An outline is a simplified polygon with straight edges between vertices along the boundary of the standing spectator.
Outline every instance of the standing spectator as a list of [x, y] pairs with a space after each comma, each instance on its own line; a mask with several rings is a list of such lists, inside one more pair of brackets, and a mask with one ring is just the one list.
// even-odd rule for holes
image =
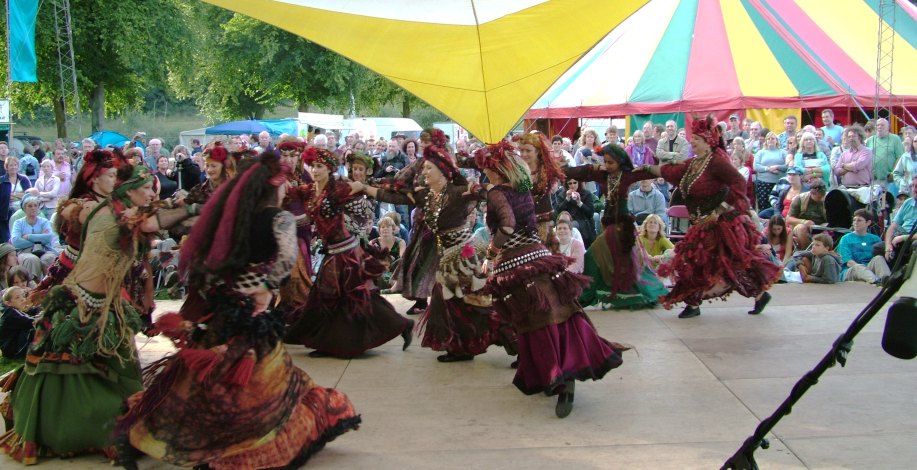
[[659, 139], [655, 153], [656, 159], [662, 163], [676, 163], [684, 161], [688, 158], [688, 141], [677, 133], [677, 126], [674, 120], [668, 120], [665, 126], [666, 132]]
[[734, 113], [729, 116], [728, 124], [728, 128], [724, 135], [727, 143], [732, 142], [735, 138], [740, 137], [744, 138], [743, 131], [740, 125], [739, 115], [736, 113]]
[[658, 145], [658, 138], [656, 132], [656, 127], [652, 121], [647, 121], [643, 127], [643, 132], [645, 144], [655, 154], [655, 150]]
[[[605, 140], [603, 144], [609, 143], [613, 143], [617, 145], [620, 143], [619, 131], [617, 127], [612, 124], [606, 129], [605, 134]], [[594, 142], [598, 142], [597, 134]], [[595, 146], [595, 143], [592, 145]], [[582, 142], [582, 135], [581, 140]], [[589, 148], [592, 149], [592, 147]]]
[[580, 274], [584, 271], [584, 267], [585, 247], [583, 242], [573, 238], [572, 226], [567, 220], [558, 220], [554, 228], [559, 244], [559, 254], [574, 259], [567, 267], [567, 271]]
[[806, 132], [802, 136], [802, 140], [799, 151], [793, 157], [793, 166], [802, 168], [804, 173], [803, 181], [809, 185], [814, 179], [821, 179], [827, 188], [831, 185], [831, 166], [827, 156], [818, 149], [816, 137], [812, 133]]
[[890, 269], [884, 257], [880, 255], [874, 255], [873, 249], [876, 244], [881, 242], [880, 237], [867, 231], [874, 220], [872, 213], [865, 209], [859, 209], [854, 212], [853, 219], [853, 231], [844, 235], [839, 241], [837, 251], [840, 255], [843, 266], [840, 275], [841, 281], [862, 281], [870, 283], [878, 283], [890, 274]]
[[895, 181], [898, 186], [899, 194], [911, 194], [910, 182], [913, 177], [917, 175], [917, 144], [917, 139], [909, 138], [905, 138], [905, 153], [899, 159], [893, 173]]
[[407, 166], [407, 157], [402, 151], [397, 140], [393, 139], [387, 142], [386, 146], [386, 150], [382, 155], [380, 167], [375, 176], [378, 177], [392, 178], [399, 171]]
[[634, 217], [637, 224], [642, 224], [645, 219], [650, 215], [654, 214], [661, 218], [664, 224], [667, 224], [667, 209], [664, 196], [653, 186], [653, 179], [639, 181], [639, 188], [634, 190], [629, 193], [627, 201], [628, 210]]
[[825, 139], [829, 146], [833, 147], [841, 145], [844, 128], [838, 125], [834, 122], [834, 112], [830, 109], [826, 109], [822, 111], [821, 116], [823, 124], [822, 130], [824, 131]]
[[46, 153], [43, 147], [47, 147], [47, 144], [42, 142], [39, 140], [33, 140], [31, 143], [34, 149], [33, 155], [38, 161], [40, 163], [45, 159]]
[[779, 147], [783, 149], [787, 149], [787, 142], [789, 138], [796, 135], [798, 125], [798, 121], [796, 116], [790, 115], [785, 117], [784, 122], [785, 131], [777, 136], [778, 142]]
[[74, 156], [71, 162], [71, 166], [73, 170], [74, 175], [78, 174], [82, 167], [85, 156], [92, 152], [97, 146], [94, 140], [90, 138], [84, 138], [81, 142], [80, 153]]
[[552, 146], [554, 155], [561, 167], [571, 167], [576, 165], [574, 157], [570, 153], [563, 149], [563, 138], [559, 135], [555, 135], [552, 139]]
[[824, 130], [820, 128], [816, 128], [814, 132], [815, 137], [818, 150], [824, 153], [826, 156], [829, 155], [832, 147], [828, 144], [825, 138]]
[[9, 156], [9, 148], [7, 142], [3, 141], [0, 141], [0, 163], [5, 163], [6, 158]]
[[633, 143], [629, 144], [625, 147], [625, 151], [631, 159], [632, 163], [636, 168], [645, 164], [654, 165], [658, 164], [654, 150], [655, 146], [651, 147], [645, 138], [644, 132], [640, 131], [636, 131], [633, 136]]
[[203, 151], [203, 147], [201, 143], [200, 139], [195, 138], [191, 140], [191, 147], [192, 145], [191, 154], [194, 155], [192, 154], [202, 153]]
[[747, 151], [746, 142], [742, 137], [735, 137], [732, 143], [732, 156], [734, 160], [737, 159], [745, 167], [745, 171], [739, 170], [741, 174], [747, 178], [747, 191], [746, 195], [750, 201], [755, 201], [754, 190], [754, 154]]
[[40, 203], [40, 210], [46, 219], [50, 220], [56, 209], [59, 197], [60, 181], [53, 173], [53, 163], [49, 158], [41, 162], [40, 167], [41, 174], [35, 183], [35, 187], [38, 191], [38, 195]]
[[[590, 158], [598, 140], [598, 135], [596, 131], [590, 128], [585, 128], [582, 133], [578, 142], [578, 147], [574, 155], [574, 160], [577, 166], [592, 164], [597, 164], [598, 162]], [[588, 150], [588, 155], [583, 154]], [[615, 128], [615, 133], [617, 132]]]
[[256, 146], [254, 150], [258, 153], [260, 153], [274, 148], [272, 137], [268, 131], [263, 131], [258, 134], [258, 146]]
[[585, 246], [590, 246], [596, 237], [595, 225], [593, 221], [594, 207], [594, 201], [592, 193], [584, 189], [577, 179], [568, 178], [566, 182], [566, 188], [561, 198], [555, 203], [555, 213], [560, 213], [565, 211], [571, 214], [573, 221], [573, 226], [579, 229]]
[[845, 141], [848, 146], [848, 150], [841, 154], [833, 168], [834, 173], [839, 179], [839, 184], [848, 187], [853, 187], [871, 184], [872, 177], [873, 155], [870, 149], [863, 145], [864, 129], [857, 125], [853, 125], [844, 130]]
[[20, 159], [20, 165], [22, 173], [28, 178], [33, 187], [39, 173], [39, 162], [33, 155], [34, 150], [30, 144], [25, 144], [23, 150], [23, 155]]
[[866, 147], [872, 151], [873, 157], [873, 177], [875, 182], [886, 188], [888, 182], [893, 181], [893, 170], [899, 157], [905, 153], [905, 149], [899, 136], [889, 132], [889, 123], [885, 118], [881, 118], [876, 121], [875, 126], [876, 133], [865, 142]]
[[410, 139], [405, 141], [402, 147], [402, 150], [405, 155], [408, 166], [409, 165], [415, 162], [419, 155], [418, 152], [418, 146], [417, 141], [413, 139]]
[[69, 195], [71, 187], [71, 166], [67, 159], [67, 154], [65, 149], [55, 148], [53, 155], [53, 162], [54, 166], [53, 173], [58, 179], [60, 183], [58, 192], [59, 198], [67, 198]]
[[162, 142], [159, 138], [154, 138], [149, 140], [147, 148], [144, 154], [143, 160], [145, 165], [152, 170], [157, 169], [159, 157], [162, 156]]
[[757, 177], [755, 183], [755, 189], [756, 199], [759, 212], [771, 206], [768, 197], [775, 184], [786, 175], [787, 168], [786, 161], [786, 153], [784, 149], [778, 147], [778, 136], [771, 131], [765, 138], [765, 147], [757, 152], [754, 159], [754, 169]]
[[27, 190], [31, 189], [31, 183], [25, 176], [18, 173], [20, 166], [18, 157], [8, 156], [5, 161], [6, 173], [0, 177], [0, 240], [6, 241], [10, 240], [10, 228], [9, 220], [12, 215], [20, 206], [20, 202], [25, 195]]
[[172, 176], [177, 182], [177, 189], [188, 191], [202, 181], [201, 167], [191, 158], [189, 158], [188, 148], [182, 145], [178, 145], [172, 149], [172, 156], [175, 168]]
[[755, 121], [749, 125], [749, 132], [748, 136], [745, 140], [746, 147], [750, 153], [754, 154], [761, 149], [760, 141], [761, 125], [760, 123]]
[[154, 174], [158, 181], [159, 193], [159, 199], [162, 200], [171, 199], [178, 187], [177, 183], [173, 178], [173, 172], [170, 159], [166, 156], [160, 156], [157, 160], [157, 165]]

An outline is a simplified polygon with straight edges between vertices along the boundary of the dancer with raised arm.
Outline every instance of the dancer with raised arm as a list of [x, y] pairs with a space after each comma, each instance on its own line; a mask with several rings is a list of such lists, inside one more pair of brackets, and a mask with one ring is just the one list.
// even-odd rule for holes
[[675, 245], [675, 258], [659, 267], [660, 275], [673, 277], [675, 285], [670, 293], [661, 299], [665, 307], [670, 308], [677, 303], [684, 302], [686, 306], [678, 318], [691, 318], [700, 315], [700, 304], [705, 299], [724, 298], [735, 290], [742, 296], [755, 298], [755, 306], [748, 314], [760, 314], [771, 298], [767, 290], [780, 277], [781, 268], [758, 248], [762, 235], [748, 213], [750, 206], [746, 194], [746, 182], [730, 161], [718, 127], [712, 116], [695, 120], [692, 125], [691, 143], [697, 157], [681, 163], [659, 166], [644, 165], [643, 169], [658, 175], [678, 187], [689, 210], [691, 224], [684, 239]]
[[307, 203], [306, 213], [324, 245], [325, 254], [305, 306], [290, 315], [291, 324], [285, 336], [285, 342], [304, 345], [315, 350], [309, 354], [313, 357], [332, 356], [342, 358], [356, 357], [401, 335], [404, 350], [411, 344], [414, 321], [399, 315], [391, 304], [382, 297], [374, 282], [386, 269], [379, 260], [365, 253], [356, 236], [346, 229], [344, 210], [349, 201], [356, 197], [362, 197], [346, 182], [334, 179], [331, 175], [337, 167], [337, 158], [326, 150], [309, 147], [304, 153], [303, 160], [311, 166], [314, 182], [301, 186], [299, 190]]

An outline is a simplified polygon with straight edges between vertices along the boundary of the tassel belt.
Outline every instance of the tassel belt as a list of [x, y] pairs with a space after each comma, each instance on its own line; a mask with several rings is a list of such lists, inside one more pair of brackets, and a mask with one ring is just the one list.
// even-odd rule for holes
[[470, 228], [466, 227], [461, 227], [463, 228], [453, 229], [436, 235], [438, 246], [445, 250], [463, 243], [470, 239], [472, 235]]
[[494, 274], [497, 275], [509, 270], [523, 265], [524, 264], [537, 259], [551, 255], [550, 251], [544, 248], [538, 250], [526, 253], [507, 260], [501, 260], [499, 262], [494, 270]]
[[351, 235], [350, 237], [341, 242], [329, 245], [326, 249], [328, 255], [334, 255], [346, 252], [356, 248], [358, 244], [358, 240], [355, 236]]

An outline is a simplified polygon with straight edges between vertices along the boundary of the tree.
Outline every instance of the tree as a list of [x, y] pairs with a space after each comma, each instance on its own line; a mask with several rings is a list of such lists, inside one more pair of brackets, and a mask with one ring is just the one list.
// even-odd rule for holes
[[[137, 108], [142, 104], [145, 89], [165, 84], [170, 52], [178, 49], [182, 39], [181, 30], [176, 31], [175, 22], [180, 16], [174, 0], [97, 0], [90, 2], [71, 2], [73, 46], [81, 106], [89, 105], [93, 132], [103, 128], [105, 115]], [[51, 5], [40, 8], [36, 36], [36, 53], [38, 61], [38, 84], [14, 83], [7, 92], [19, 110], [26, 110], [41, 107], [55, 107], [59, 136], [65, 136], [58, 69], [58, 58], [54, 32], [54, 21]]]

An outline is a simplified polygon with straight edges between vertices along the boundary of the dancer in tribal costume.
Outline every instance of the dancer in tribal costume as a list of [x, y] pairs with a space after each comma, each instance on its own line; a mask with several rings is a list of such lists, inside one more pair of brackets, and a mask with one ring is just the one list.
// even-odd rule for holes
[[579, 299], [583, 305], [606, 303], [617, 309], [627, 308], [634, 309], [652, 307], [667, 291], [651, 267], [645, 249], [637, 240], [634, 216], [627, 210], [627, 199], [630, 186], [642, 180], [655, 178], [651, 173], [644, 171], [633, 171], [633, 166], [626, 152], [616, 144], [607, 144], [595, 153], [605, 159], [604, 166], [594, 165], [574, 167], [565, 169], [566, 176], [582, 182], [589, 181], [597, 182], [604, 190], [606, 202], [602, 220], [605, 229], [587, 249], [583, 274], [592, 278], [592, 282]]
[[767, 290], [780, 276], [780, 268], [758, 249], [762, 234], [749, 215], [749, 202], [746, 195], [746, 181], [730, 161], [718, 127], [712, 117], [694, 120], [692, 127], [692, 147], [698, 156], [683, 163], [659, 166], [644, 165], [644, 169], [662, 177], [679, 188], [691, 217], [691, 225], [684, 239], [675, 246], [675, 258], [659, 267], [660, 275], [673, 277], [675, 285], [670, 293], [661, 299], [666, 309], [682, 301], [687, 305], [678, 318], [690, 318], [700, 315], [700, 304], [704, 299], [723, 298], [735, 291], [746, 297], [755, 297], [755, 305], [750, 314], [760, 314], [771, 297]]
[[356, 357], [401, 335], [404, 340], [403, 350], [410, 346], [414, 322], [398, 314], [390, 303], [383, 298], [374, 283], [375, 278], [381, 276], [385, 269], [379, 260], [366, 254], [360, 246], [358, 239], [345, 228], [343, 208], [356, 194], [349, 185], [330, 176], [337, 167], [337, 160], [330, 152], [309, 147], [304, 154], [304, 160], [311, 166], [314, 183], [301, 186], [299, 190], [307, 202], [307, 214], [324, 246], [325, 254], [306, 305], [290, 316], [291, 324], [284, 340], [289, 343], [301, 344], [316, 350], [309, 354], [314, 357], [331, 356], [346, 358]]
[[487, 286], [494, 299], [494, 306], [504, 318], [510, 319], [517, 332], [519, 358], [514, 383], [524, 394], [558, 395], [555, 412], [558, 417], [566, 417], [573, 409], [575, 380], [600, 379], [609, 371], [622, 363], [620, 352], [627, 348], [602, 339], [576, 300], [590, 279], [566, 269], [572, 259], [551, 253], [538, 238], [533, 199], [529, 192], [532, 182], [528, 167], [509, 143], [505, 141], [478, 151], [475, 158], [493, 186], [487, 192], [486, 224], [493, 237], [488, 252], [490, 276]]
[[112, 440], [115, 420], [126, 398], [142, 388], [134, 336], [141, 327], [140, 316], [129, 299], [123, 297], [125, 278], [135, 262], [146, 254], [149, 248], [148, 235], [190, 216], [185, 208], [151, 211], [149, 207], [154, 197], [153, 176], [147, 168], [122, 165], [117, 172], [119, 181], [110, 198], [100, 202], [87, 217], [81, 243], [82, 249], [73, 269], [60, 286], [53, 287], [43, 302], [43, 313], [36, 323], [36, 333], [27, 353], [25, 364], [8, 375], [2, 389], [10, 393], [2, 407], [8, 430], [0, 439], [0, 450], [24, 464], [35, 464], [40, 456], [66, 456], [100, 451], [112, 459], [115, 455]]
[[499, 322], [491, 307], [489, 298], [482, 292], [486, 279], [481, 270], [477, 251], [473, 245], [472, 231], [468, 223], [468, 215], [474, 210], [478, 195], [466, 194], [468, 188], [450, 183], [458, 170], [445, 150], [431, 144], [424, 149], [422, 164], [426, 187], [404, 194], [355, 184], [354, 188], [363, 191], [380, 201], [395, 204], [406, 204], [413, 200], [422, 212], [422, 218], [418, 217], [434, 237], [439, 261], [430, 303], [419, 323], [424, 331], [422, 346], [447, 353], [437, 357], [440, 362], [470, 361], [476, 355], [484, 353], [489, 346], [501, 340], [499, 333]]
[[239, 176], [225, 185], [210, 199], [182, 252], [180, 269], [188, 278], [189, 287], [198, 293], [196, 321], [171, 313], [158, 320], [157, 327], [174, 340], [179, 351], [147, 368], [147, 389], [130, 397], [126, 414], [118, 422], [118, 440], [122, 464], [135, 469], [129, 445], [150, 456], [177, 466], [223, 469], [299, 468], [309, 457], [340, 434], [357, 427], [360, 421], [347, 397], [339, 391], [318, 386], [305, 372], [294, 366], [280, 339], [284, 330], [283, 314], [273, 307], [281, 281], [289, 276], [297, 255], [294, 215], [280, 209], [288, 179], [276, 153], [269, 151], [242, 163]]
[[559, 242], [554, 234], [553, 211], [551, 195], [559, 185], [564, 183], [565, 177], [553, 155], [552, 147], [543, 134], [539, 133], [530, 133], [521, 135], [516, 143], [522, 159], [528, 166], [533, 179], [531, 191], [535, 206], [535, 214], [538, 225], [538, 235], [544, 245], [553, 253], [559, 253]]
[[309, 293], [313, 284], [312, 255], [311, 257], [312, 228], [306, 213], [306, 201], [299, 189], [303, 183], [312, 183], [311, 175], [305, 171], [301, 157], [305, 148], [305, 143], [294, 137], [288, 137], [281, 140], [277, 145], [277, 149], [280, 153], [282, 163], [292, 168], [288, 175], [287, 191], [281, 207], [285, 210], [293, 214], [296, 224], [297, 257], [291, 273], [290, 281], [280, 287], [280, 305], [283, 311], [290, 313], [302, 308], [307, 302]]

